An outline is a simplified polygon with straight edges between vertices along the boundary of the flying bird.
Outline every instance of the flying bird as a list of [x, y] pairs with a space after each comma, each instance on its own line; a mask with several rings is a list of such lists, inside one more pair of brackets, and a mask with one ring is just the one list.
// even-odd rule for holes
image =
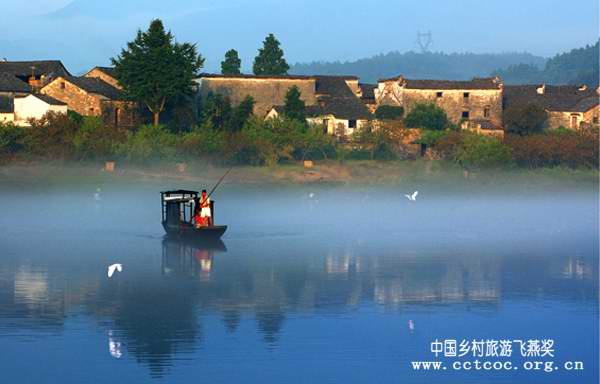
[[418, 191], [414, 191], [412, 195], [407, 194], [403, 195], [409, 200], [412, 201], [416, 201], [416, 198], [419, 192]]
[[108, 269], [107, 274], [109, 278], [112, 277], [116, 269], [119, 272], [123, 271], [122, 270], [122, 264], [118, 263], [117, 263], [109, 266]]

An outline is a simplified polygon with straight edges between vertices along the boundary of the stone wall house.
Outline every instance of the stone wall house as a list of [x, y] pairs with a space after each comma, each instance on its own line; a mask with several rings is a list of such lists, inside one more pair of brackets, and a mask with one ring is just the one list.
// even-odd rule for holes
[[[349, 82], [346, 77], [330, 76], [314, 76], [315, 82], [315, 86], [314, 95], [316, 100], [315, 104], [307, 105], [306, 110], [307, 122], [322, 126], [324, 132], [342, 138], [352, 135], [356, 130], [366, 126], [371, 118], [371, 114], [365, 105], [357, 95], [359, 93], [358, 80], [355, 86], [352, 78]], [[271, 107], [267, 114], [267, 118], [279, 116], [283, 114], [283, 105], [276, 105]]]
[[373, 91], [377, 106], [384, 105], [402, 106], [407, 115], [416, 104], [425, 103], [434, 104], [443, 109], [451, 122], [458, 123], [464, 120], [479, 119], [489, 120], [494, 124], [501, 124], [502, 114], [502, 102], [503, 84], [500, 78], [477, 78], [467, 81], [433, 80], [412, 80], [400, 76], [393, 78], [379, 80], [377, 88]]
[[19, 97], [14, 99], [14, 123], [21, 126], [29, 126], [31, 120], [41, 119], [45, 115], [49, 113], [67, 114], [67, 104], [44, 94], [31, 94], [24, 97]]
[[83, 76], [93, 78], [98, 78], [118, 89], [122, 89], [122, 86], [118, 82], [115, 76], [115, 71], [114, 67], [108, 67], [96, 66], [89, 71]]
[[535, 104], [545, 109], [548, 114], [548, 119], [546, 123], [547, 128], [553, 129], [561, 127], [576, 129], [593, 126], [598, 127], [600, 123], [600, 100], [599, 89], [592, 89], [586, 86], [566, 85], [551, 85], [539, 84], [537, 85], [524, 85], [506, 86], [504, 91], [503, 104], [505, 109], [515, 105]]
[[38, 90], [59, 76], [70, 76], [70, 74], [61, 62], [57, 60], [44, 60], [40, 61], [0, 61], [0, 74], [7, 74], [11, 75], [19, 80], [29, 86], [30, 92]]
[[48, 95], [67, 104], [70, 109], [84, 116], [98, 116], [102, 118], [105, 124], [110, 124], [119, 127], [128, 128], [136, 125], [138, 118], [138, 111], [135, 103], [125, 99], [121, 90], [96, 77], [59, 77], [41, 89], [41, 93]]
[[253, 97], [255, 102], [254, 109], [254, 114], [261, 116], [265, 116], [269, 111], [273, 105], [283, 105], [286, 94], [291, 86], [296, 86], [300, 89], [301, 98], [308, 105], [312, 105], [316, 104], [315, 89], [316, 78], [308, 76], [267, 76], [202, 74], [199, 78], [195, 79], [198, 87], [198, 95], [201, 100], [205, 100], [209, 93], [219, 94], [229, 99], [232, 105], [236, 105], [243, 101], [248, 95]]

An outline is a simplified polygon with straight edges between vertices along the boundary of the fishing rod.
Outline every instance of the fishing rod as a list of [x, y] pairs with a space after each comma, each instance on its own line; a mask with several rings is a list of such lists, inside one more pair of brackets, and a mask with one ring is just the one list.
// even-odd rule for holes
[[212, 189], [207, 195], [206, 199], [208, 199], [217, 188], [224, 179], [230, 172], [233, 168], [234, 167], [230, 167], [226, 172], [219, 180]]

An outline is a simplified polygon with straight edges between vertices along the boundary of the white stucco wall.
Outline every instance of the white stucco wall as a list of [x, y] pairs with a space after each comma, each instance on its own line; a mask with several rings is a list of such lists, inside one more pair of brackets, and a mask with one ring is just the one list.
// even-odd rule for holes
[[0, 112], [0, 123], [9, 123], [14, 121], [14, 113], [10, 112], [4, 113], [5, 112]]
[[14, 116], [15, 122], [20, 125], [28, 125], [28, 120], [33, 119], [39, 119], [49, 112], [53, 112], [65, 114], [67, 113], [67, 105], [51, 105], [38, 98], [34, 95], [30, 95], [23, 98], [14, 98]]

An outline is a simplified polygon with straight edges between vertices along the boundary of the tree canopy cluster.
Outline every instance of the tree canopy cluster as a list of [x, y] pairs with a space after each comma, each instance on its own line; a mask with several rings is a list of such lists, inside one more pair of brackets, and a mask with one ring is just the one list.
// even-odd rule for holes
[[600, 75], [600, 47], [599, 42], [593, 45], [588, 45], [582, 48], [577, 48], [565, 53], [559, 54], [549, 59], [543, 67], [532, 64], [519, 64], [511, 65], [503, 69], [498, 69], [493, 73], [498, 75], [504, 80], [506, 84], [531, 84], [538, 83], [561, 84], [586, 84], [591, 87], [598, 87]]

